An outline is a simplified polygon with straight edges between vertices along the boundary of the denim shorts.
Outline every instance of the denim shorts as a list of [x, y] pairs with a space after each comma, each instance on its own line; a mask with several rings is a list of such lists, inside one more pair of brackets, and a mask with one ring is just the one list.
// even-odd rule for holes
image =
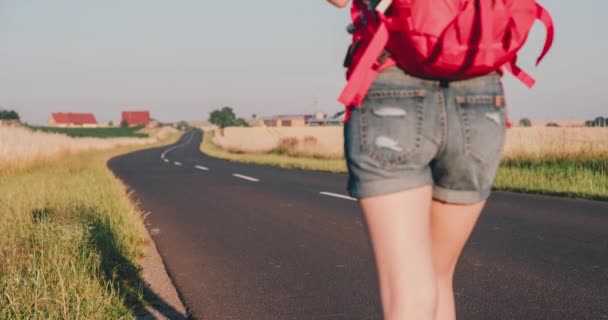
[[413, 77], [396, 67], [384, 71], [379, 74], [361, 107], [352, 109], [351, 117], [344, 128], [345, 154], [349, 171], [348, 190], [350, 195], [358, 199], [394, 193], [428, 185], [433, 186], [433, 198], [443, 202], [457, 204], [471, 204], [485, 200], [489, 197], [497, 172], [506, 136], [506, 117], [504, 93], [500, 75], [496, 73], [465, 80], [446, 83]]

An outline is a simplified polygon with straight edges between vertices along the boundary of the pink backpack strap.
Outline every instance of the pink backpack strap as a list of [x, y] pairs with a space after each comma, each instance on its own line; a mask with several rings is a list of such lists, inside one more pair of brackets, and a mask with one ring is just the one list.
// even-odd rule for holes
[[513, 59], [504, 66], [506, 70], [513, 74], [516, 77], [523, 83], [528, 87], [531, 88], [535, 85], [536, 81], [535, 79], [526, 72], [519, 67], [516, 62], [517, 62], [517, 55], [515, 55]]
[[[536, 63], [538, 65], [544, 58], [549, 51], [552, 46], [554, 39], [554, 33], [555, 33], [553, 21], [548, 11], [544, 7], [537, 3], [536, 5], [537, 11], [536, 15], [538, 20], [542, 22], [545, 27], [547, 31], [547, 35], [543, 50]], [[533, 87], [535, 83], [535, 79], [519, 67], [516, 65], [517, 60], [517, 56], [513, 56], [515, 57], [505, 65], [506, 70], [510, 72], [529, 88]]]
[[540, 63], [549, 51], [553, 43], [554, 39], [554, 33], [555, 33], [553, 21], [551, 16], [547, 10], [544, 7], [537, 3], [537, 17], [544, 25], [547, 31], [547, 36], [545, 44], [542, 52], [537, 61], [537, 65]]
[[382, 62], [377, 61], [382, 55], [389, 40], [389, 33], [385, 22], [387, 18], [383, 15], [379, 14], [380, 23], [375, 33], [363, 54], [353, 69], [347, 84], [339, 97], [339, 101], [348, 106], [360, 106], [378, 73], [383, 70], [396, 65], [395, 60], [388, 58]]

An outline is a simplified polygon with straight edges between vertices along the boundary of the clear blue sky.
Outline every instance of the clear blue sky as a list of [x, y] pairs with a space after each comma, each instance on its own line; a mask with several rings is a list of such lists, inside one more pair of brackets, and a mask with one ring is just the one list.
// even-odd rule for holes
[[[0, 0], [0, 106], [18, 111], [29, 123], [44, 123], [51, 111], [79, 111], [94, 112], [100, 121], [117, 120], [123, 109], [150, 109], [155, 117], [163, 121], [205, 119], [212, 109], [226, 105], [232, 106], [240, 116], [313, 112], [317, 101], [321, 111], [332, 112], [342, 109], [336, 99], [345, 80], [341, 62], [349, 39], [344, 31], [348, 20], [348, 11], [335, 9], [322, 0], [211, 1], [207, 0], [103, 0], [93, 1], [71, 0]], [[538, 86], [529, 91], [508, 75], [505, 80], [512, 117], [589, 119], [599, 115], [608, 116], [608, 89], [602, 86], [608, 74], [608, 43], [603, 32], [608, 29], [608, 0], [586, 0], [582, 1], [542, 1], [554, 14], [557, 31], [556, 42], [552, 52], [538, 69], [531, 66], [545, 39], [542, 29], [538, 24], [521, 57], [522, 63], [538, 80]]]

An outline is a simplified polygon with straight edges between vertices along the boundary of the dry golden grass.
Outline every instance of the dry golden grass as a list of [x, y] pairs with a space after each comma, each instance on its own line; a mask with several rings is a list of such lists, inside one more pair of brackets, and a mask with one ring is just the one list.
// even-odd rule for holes
[[[299, 155], [326, 158], [338, 158], [343, 157], [343, 138], [342, 127], [314, 127], [292, 128], [257, 128], [225, 128], [223, 135], [216, 133], [212, 142], [224, 149], [234, 153], [263, 153], [276, 152], [295, 156]], [[608, 128], [563, 128], [535, 127], [527, 128], [517, 127], [508, 130], [504, 152], [505, 158], [522, 157], [567, 157], [584, 155], [608, 154]]]
[[[608, 128], [561, 128], [533, 127], [508, 129], [503, 159], [495, 184], [495, 189], [533, 193], [537, 193], [602, 200], [608, 200]], [[337, 172], [347, 172], [342, 150], [342, 127], [319, 128], [225, 128], [224, 136], [213, 139], [206, 137], [200, 149], [209, 155], [229, 160], [291, 168]]]
[[111, 138], [107, 139], [97, 138], [73, 138], [60, 134], [46, 133], [33, 131], [23, 127], [4, 127], [0, 126], [0, 168], [15, 167], [23, 167], [33, 163], [51, 159], [67, 154], [93, 150], [107, 150], [122, 146], [133, 145], [142, 145], [154, 143], [165, 139], [170, 135], [178, 131], [170, 127], [165, 127], [157, 129], [148, 129], [149, 138]]
[[343, 155], [343, 140], [342, 127], [282, 127], [278, 128], [258, 127], [248, 128], [233, 127], [224, 129], [223, 135], [218, 132], [214, 135], [213, 143], [228, 151], [235, 153], [267, 153], [275, 151], [293, 156], [300, 156], [326, 158], [341, 158]]
[[582, 156], [586, 158], [593, 157], [604, 154], [608, 154], [608, 128], [590, 128], [582, 127], [578, 128], [536, 127], [528, 128], [513, 128], [508, 131], [507, 139], [504, 151], [504, 158], [508, 159], [525, 157], [538, 158], [546, 157], [553, 158], [561, 158], [578, 157]]

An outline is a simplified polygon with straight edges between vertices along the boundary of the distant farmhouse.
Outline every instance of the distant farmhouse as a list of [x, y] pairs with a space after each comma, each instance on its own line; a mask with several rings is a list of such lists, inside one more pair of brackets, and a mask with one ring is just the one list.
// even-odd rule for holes
[[150, 119], [150, 115], [149, 111], [122, 111], [121, 124], [126, 122], [128, 126], [149, 126], [151, 121]]
[[275, 116], [267, 117], [259, 119], [254, 119], [251, 124], [252, 126], [267, 127], [302, 127], [306, 125], [306, 121], [307, 115], [277, 115]]
[[71, 127], [94, 128], [99, 126], [95, 117], [92, 113], [52, 113], [48, 121], [48, 127]]
[[343, 117], [333, 118], [328, 118], [326, 114], [320, 112], [315, 114], [306, 114], [284, 115], [279, 115], [257, 119], [253, 119], [249, 121], [250, 126], [267, 127], [293, 127], [314, 126], [343, 125]]

